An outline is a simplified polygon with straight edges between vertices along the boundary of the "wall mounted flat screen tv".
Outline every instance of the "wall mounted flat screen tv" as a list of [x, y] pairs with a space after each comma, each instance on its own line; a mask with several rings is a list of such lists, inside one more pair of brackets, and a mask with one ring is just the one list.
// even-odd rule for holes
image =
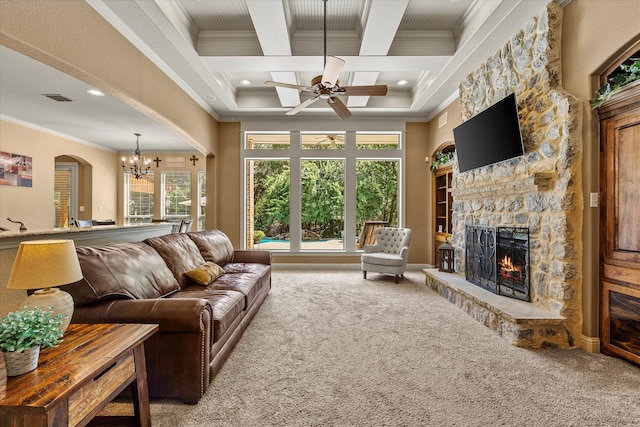
[[524, 155], [524, 150], [518, 116], [515, 94], [510, 94], [504, 98], [453, 129], [456, 152], [460, 173], [520, 156]]

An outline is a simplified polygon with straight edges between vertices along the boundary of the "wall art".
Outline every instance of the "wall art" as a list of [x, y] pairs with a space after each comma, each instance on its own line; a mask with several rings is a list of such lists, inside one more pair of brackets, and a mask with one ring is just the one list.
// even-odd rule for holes
[[13, 153], [0, 152], [0, 185], [6, 185], [28, 187], [32, 187], [32, 157], [22, 155]]

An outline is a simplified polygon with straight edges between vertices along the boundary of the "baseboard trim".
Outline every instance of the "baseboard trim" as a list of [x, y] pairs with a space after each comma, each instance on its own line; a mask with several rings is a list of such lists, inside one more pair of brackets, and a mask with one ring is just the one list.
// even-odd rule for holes
[[[361, 266], [360, 263], [272, 263], [272, 270], [316, 270], [320, 269], [325, 270], [329, 269], [338, 270], [360, 270]], [[421, 271], [425, 268], [432, 268], [431, 264], [407, 264], [407, 271]]]
[[599, 337], [589, 337], [581, 334], [580, 340], [581, 344], [581, 348], [588, 352], [593, 353], [600, 353], [600, 341]]

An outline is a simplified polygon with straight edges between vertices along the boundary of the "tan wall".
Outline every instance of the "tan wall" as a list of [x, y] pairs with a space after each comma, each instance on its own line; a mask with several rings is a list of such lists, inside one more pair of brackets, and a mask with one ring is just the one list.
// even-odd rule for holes
[[[599, 146], [597, 117], [587, 103], [599, 85], [598, 76], [616, 54], [640, 36], [640, 2], [633, 0], [611, 0], [605, 1], [573, 0], [564, 8], [562, 40], [562, 76], [564, 89], [584, 101], [583, 134], [583, 192], [584, 200], [589, 201], [589, 192], [599, 192], [599, 175], [598, 168]], [[598, 337], [598, 300], [599, 278], [598, 274], [599, 256], [598, 224], [599, 220], [598, 209], [589, 207], [585, 202], [582, 239], [584, 244], [583, 263], [583, 324], [582, 333], [587, 337]]]
[[53, 227], [53, 180], [56, 156], [68, 156], [91, 165], [94, 186], [91, 190], [90, 204], [85, 207], [88, 212], [94, 212], [97, 218], [116, 218], [117, 182], [117, 168], [113, 167], [119, 157], [116, 153], [81, 144], [4, 120], [0, 120], [0, 151], [14, 153], [32, 157], [33, 187], [17, 187], [0, 185], [0, 225], [11, 230], [17, 229], [18, 225], [9, 223], [6, 218], [23, 221], [30, 230], [49, 229]]
[[242, 204], [241, 171], [241, 138], [239, 122], [224, 122], [219, 124], [219, 135], [218, 154], [216, 163], [215, 186], [217, 192], [216, 197], [217, 203], [215, 207], [216, 222], [214, 226], [227, 234], [236, 248], [242, 247], [242, 216], [241, 208]]
[[431, 191], [431, 173], [425, 159], [429, 154], [429, 140], [427, 122], [407, 122], [406, 127], [406, 134], [405, 163], [406, 167], [405, 178], [405, 225], [412, 230], [411, 242], [409, 254], [409, 263], [426, 264], [431, 262], [432, 237], [429, 238], [430, 231]]
[[10, 48], [81, 80], [130, 105], [158, 121], [191, 144], [200, 152], [216, 152], [217, 121], [212, 117], [84, 1], [48, 0], [2, 0], [0, 18], [0, 43]]

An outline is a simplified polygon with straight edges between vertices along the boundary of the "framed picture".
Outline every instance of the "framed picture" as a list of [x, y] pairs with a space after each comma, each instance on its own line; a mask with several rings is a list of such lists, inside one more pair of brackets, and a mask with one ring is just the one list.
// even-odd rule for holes
[[186, 160], [185, 157], [167, 157], [166, 160], [166, 167], [180, 168], [184, 168], [186, 164]]
[[32, 187], [32, 159], [31, 157], [18, 154], [5, 152], [0, 152], [0, 184], [5, 185], [29, 187]]

